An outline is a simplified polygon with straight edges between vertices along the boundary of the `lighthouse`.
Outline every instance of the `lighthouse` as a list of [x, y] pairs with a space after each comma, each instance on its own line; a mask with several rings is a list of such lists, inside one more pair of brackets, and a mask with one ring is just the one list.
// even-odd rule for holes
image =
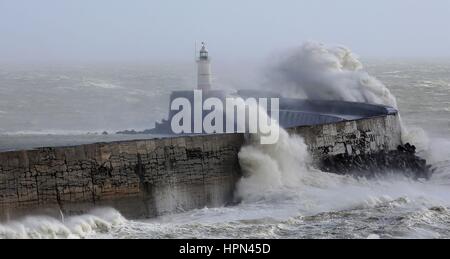
[[198, 90], [207, 91], [211, 89], [211, 70], [210, 59], [204, 42], [202, 42], [202, 45], [199, 54], [199, 58], [197, 59], [198, 69], [197, 88]]

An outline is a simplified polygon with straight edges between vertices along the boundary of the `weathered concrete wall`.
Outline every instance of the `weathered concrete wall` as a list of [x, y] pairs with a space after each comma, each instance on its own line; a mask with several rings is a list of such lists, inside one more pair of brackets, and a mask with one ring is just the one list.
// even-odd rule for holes
[[[245, 141], [243, 134], [227, 134], [221, 135], [186, 136], [174, 138], [115, 142], [56, 148], [42, 148], [34, 150], [0, 153], [0, 218], [13, 217], [31, 211], [59, 216], [60, 211], [65, 214], [81, 213], [95, 206], [112, 206], [128, 217], [149, 217], [171, 212], [181, 211], [195, 208], [220, 206], [232, 201], [235, 184], [241, 176], [238, 158], [238, 152]], [[355, 155], [396, 149], [401, 144], [399, 120], [395, 114], [384, 117], [316, 126], [292, 128], [290, 132], [302, 135], [309, 146], [313, 156], [317, 161], [330, 156], [341, 154]]]
[[0, 153], [0, 210], [3, 217], [12, 217], [32, 209], [39, 209], [39, 213], [56, 214], [60, 211], [71, 214], [83, 212], [94, 206], [114, 206], [127, 216], [138, 217], [149, 217], [165, 213], [207, 206], [220, 206], [231, 200], [235, 183], [240, 177], [239, 164], [237, 154], [244, 141], [242, 134], [186, 137], [166, 139], [141, 140], [110, 143], [104, 143], [58, 148], [43, 148], [34, 150]]
[[378, 175], [393, 174], [401, 174], [416, 179], [423, 178], [428, 180], [433, 172], [425, 160], [415, 155], [415, 148], [407, 143], [404, 147], [401, 138], [401, 126], [397, 115], [389, 115], [360, 120], [341, 122], [324, 125], [292, 128], [289, 131], [303, 136], [315, 161], [315, 165], [322, 171], [340, 174], [352, 175], [360, 177], [373, 177]]
[[333, 156], [342, 154], [353, 155], [367, 154], [382, 151], [396, 150], [401, 143], [401, 126], [397, 115], [389, 115], [385, 116], [371, 118], [360, 120], [341, 122], [323, 125], [298, 127], [287, 130], [290, 132], [301, 135], [304, 139], [309, 148], [312, 155], [315, 160], [320, 160], [328, 156]]

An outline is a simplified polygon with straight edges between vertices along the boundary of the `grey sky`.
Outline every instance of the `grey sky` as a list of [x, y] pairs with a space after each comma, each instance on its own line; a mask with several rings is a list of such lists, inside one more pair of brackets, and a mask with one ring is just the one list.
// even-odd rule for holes
[[266, 57], [274, 52], [298, 45], [307, 40], [320, 41], [331, 45], [340, 44], [347, 46], [363, 57], [450, 57], [450, 1], [446, 0], [327, 0], [302, 1], [298, 0], [269, 1], [257, 0], [225, 0], [221, 1], [201, 0], [162, 0], [158, 1], [144, 0], [117, 1], [113, 0], [0, 0], [0, 62], [80, 62], [125, 61], [151, 62], [166, 59], [170, 61], [188, 61], [193, 59], [194, 41], [207, 41], [216, 58], [224, 60], [249, 60]]

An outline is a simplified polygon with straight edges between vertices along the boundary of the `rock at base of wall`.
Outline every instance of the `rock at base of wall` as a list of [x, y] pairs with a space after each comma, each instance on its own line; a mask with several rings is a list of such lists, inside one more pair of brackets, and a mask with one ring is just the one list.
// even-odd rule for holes
[[326, 172], [334, 173], [344, 175], [353, 175], [359, 177], [366, 177], [370, 178], [382, 175], [395, 174], [401, 174], [414, 179], [429, 179], [432, 174], [431, 166], [427, 164], [426, 160], [419, 157], [416, 154], [414, 145], [407, 144], [398, 146], [397, 150], [387, 151], [381, 151], [376, 153], [356, 155], [341, 154], [324, 158], [319, 164], [319, 169]]

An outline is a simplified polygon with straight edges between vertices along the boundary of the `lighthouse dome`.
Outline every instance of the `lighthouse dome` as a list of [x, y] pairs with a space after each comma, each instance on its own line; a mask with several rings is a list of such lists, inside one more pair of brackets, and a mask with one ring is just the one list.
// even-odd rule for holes
[[208, 59], [208, 51], [204, 42], [202, 42], [202, 46], [200, 50], [200, 59]]
[[208, 53], [208, 49], [207, 51], [206, 46], [204, 42], [202, 42], [202, 46], [200, 50], [200, 52], [204, 53]]

